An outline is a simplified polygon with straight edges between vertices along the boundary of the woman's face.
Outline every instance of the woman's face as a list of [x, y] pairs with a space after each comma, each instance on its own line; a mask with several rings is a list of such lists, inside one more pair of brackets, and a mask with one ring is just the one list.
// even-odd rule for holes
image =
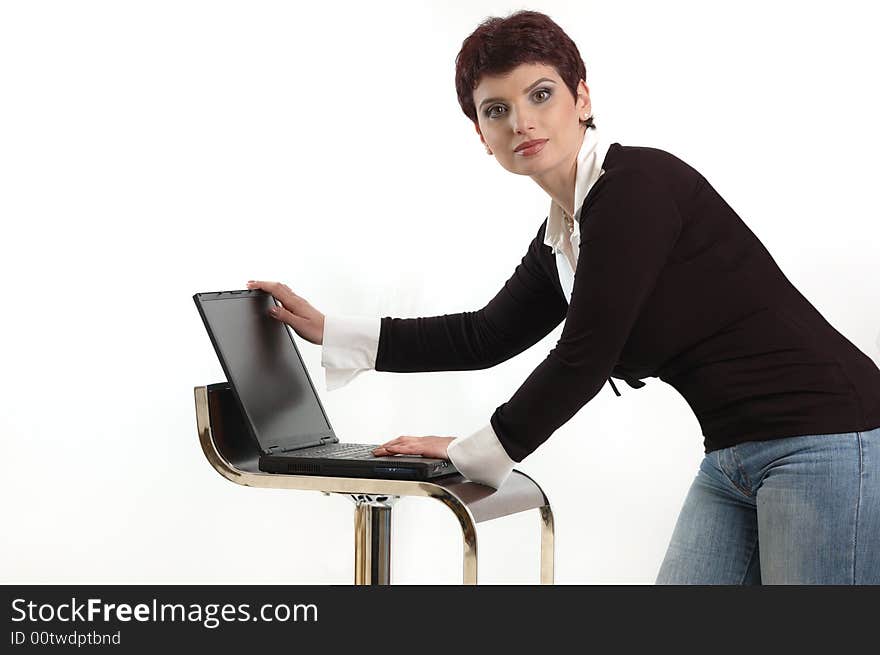
[[[584, 81], [579, 80], [577, 102], [554, 68], [543, 64], [522, 64], [504, 76], [483, 76], [473, 93], [478, 119], [477, 132], [502, 166], [510, 172], [541, 178], [548, 173], [567, 170], [575, 159], [583, 138], [583, 127], [578, 121], [591, 114], [589, 90]], [[516, 147], [531, 140], [547, 140], [537, 153], [517, 152]]]

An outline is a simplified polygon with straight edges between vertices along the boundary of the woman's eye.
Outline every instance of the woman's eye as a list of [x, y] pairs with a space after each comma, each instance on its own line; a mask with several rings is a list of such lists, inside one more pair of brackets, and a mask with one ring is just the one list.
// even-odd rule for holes
[[[534, 92], [533, 97], [535, 97], [539, 94], [545, 93], [547, 94], [547, 98], [537, 101], [540, 103], [546, 102], [546, 100], [552, 93], [551, 89], [545, 88], [540, 88]], [[492, 105], [486, 112], [486, 116], [489, 118], [493, 118], [498, 116], [498, 114], [493, 113], [493, 110], [503, 108], [499, 105]]]
[[539, 93], [547, 93], [549, 98], [549, 95], [551, 95], [551, 93], [549, 89], [541, 88], [543, 89], [538, 89], [535, 93], [536, 96]]

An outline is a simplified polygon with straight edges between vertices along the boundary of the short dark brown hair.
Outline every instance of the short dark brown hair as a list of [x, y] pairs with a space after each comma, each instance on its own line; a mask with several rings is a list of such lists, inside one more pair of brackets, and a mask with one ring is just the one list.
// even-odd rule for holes
[[[505, 17], [491, 17], [483, 21], [464, 41], [456, 58], [455, 83], [459, 103], [466, 116], [474, 123], [479, 123], [472, 93], [484, 75], [504, 75], [520, 65], [536, 63], [553, 66], [575, 99], [579, 81], [586, 78], [585, 65], [573, 40], [551, 19], [543, 13], [521, 9]], [[595, 128], [592, 116], [584, 123], [589, 128]]]

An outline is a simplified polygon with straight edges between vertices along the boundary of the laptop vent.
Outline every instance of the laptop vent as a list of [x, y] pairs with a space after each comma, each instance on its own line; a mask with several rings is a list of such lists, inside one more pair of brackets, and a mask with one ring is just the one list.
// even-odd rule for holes
[[320, 464], [302, 463], [289, 463], [287, 469], [287, 473], [311, 473], [315, 474], [320, 473]]

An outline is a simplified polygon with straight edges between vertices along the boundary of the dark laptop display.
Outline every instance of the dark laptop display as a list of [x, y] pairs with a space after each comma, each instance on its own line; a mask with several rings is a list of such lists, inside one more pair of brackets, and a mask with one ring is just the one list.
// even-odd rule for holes
[[261, 290], [235, 290], [218, 292], [197, 293], [193, 297], [225, 374], [251, 433], [261, 452], [259, 468], [265, 472], [351, 477], [369, 477], [420, 480], [456, 473], [454, 466], [446, 460], [416, 456], [373, 456], [371, 452], [378, 444], [339, 443], [298, 350], [291, 329], [268, 315], [268, 310], [276, 304], [273, 297]]

